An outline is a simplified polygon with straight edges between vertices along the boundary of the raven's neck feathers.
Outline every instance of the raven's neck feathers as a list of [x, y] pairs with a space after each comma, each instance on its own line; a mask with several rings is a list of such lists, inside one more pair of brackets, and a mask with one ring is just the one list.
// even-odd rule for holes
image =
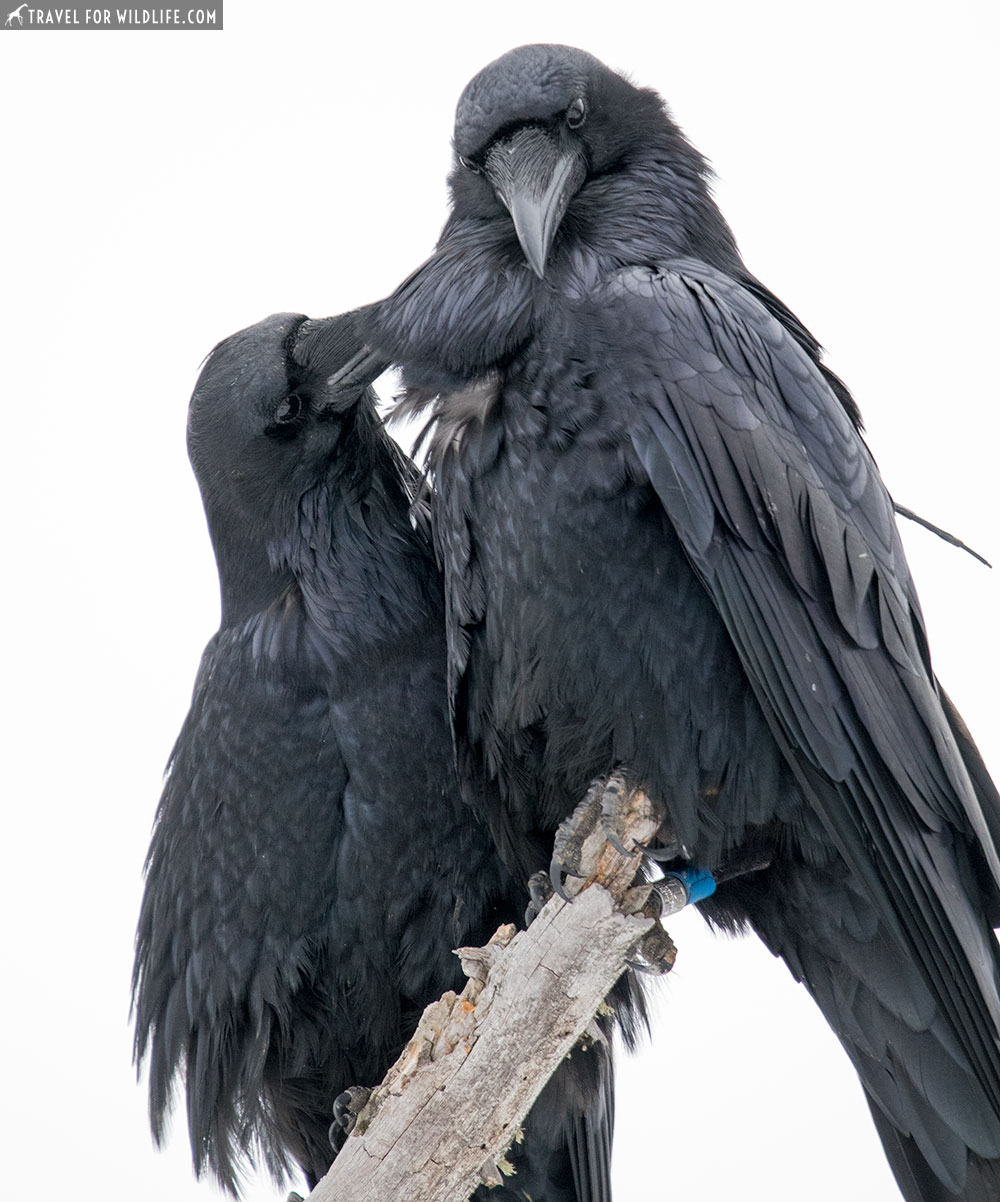
[[[631, 266], [654, 266], [677, 257], [695, 257], [735, 277], [746, 273], [733, 235], [710, 192], [711, 173], [706, 161], [683, 137], [674, 125], [666, 121], [655, 137], [629, 152], [627, 158], [613, 169], [589, 180], [570, 206], [561, 234], [565, 243], [593, 257], [600, 275]], [[554, 265], [558, 273], [563, 264], [557, 252]]]
[[376, 414], [360, 407], [346, 423], [340, 443], [325, 472], [296, 498], [291, 498], [282, 534], [267, 543], [267, 566], [255, 586], [259, 605], [248, 615], [245, 603], [238, 617], [250, 629], [258, 655], [272, 662], [300, 662], [304, 653], [331, 673], [360, 670], [372, 656], [386, 658], [408, 633], [421, 629], [443, 604], [429, 536], [411, 518], [412, 491], [417, 474], [382, 427]]
[[221, 629], [233, 628], [244, 623], [265, 610], [295, 582], [289, 569], [276, 567], [270, 560], [257, 532], [249, 524], [244, 530], [227, 522], [224, 528], [214, 526], [210, 519], [209, 525], [219, 578], [221, 598]]
[[356, 662], [361, 649], [391, 648], [403, 635], [424, 624], [429, 609], [440, 604], [438, 579], [429, 538], [414, 523], [411, 512], [416, 473], [383, 428], [374, 410], [357, 408], [353, 430], [345, 430], [342, 442], [352, 448], [351, 455], [340, 451], [330, 472], [300, 498], [297, 529], [295, 536], [274, 550], [294, 573], [308, 619], [333, 657]]

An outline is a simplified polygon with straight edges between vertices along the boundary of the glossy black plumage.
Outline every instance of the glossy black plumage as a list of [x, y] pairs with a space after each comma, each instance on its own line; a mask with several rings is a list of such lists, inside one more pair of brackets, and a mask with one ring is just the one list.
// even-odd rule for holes
[[[136, 1060], [148, 1066], [152, 1128], [160, 1140], [175, 1084], [183, 1080], [194, 1162], [235, 1193], [247, 1164], [263, 1162], [279, 1180], [297, 1162], [312, 1187], [333, 1159], [328, 1136], [334, 1100], [347, 1086], [377, 1084], [413, 1031], [423, 1006], [463, 980], [451, 948], [484, 942], [500, 922], [518, 920], [527, 897], [523, 884], [500, 863], [485, 826], [460, 798], [447, 715], [443, 591], [424, 524], [411, 516], [413, 470], [380, 425], [372, 394], [358, 385], [328, 383], [359, 349], [356, 314], [317, 322], [282, 313], [224, 340], [208, 358], [191, 401], [188, 448], [202, 492], [220, 575], [223, 620], [204, 653], [189, 713], [174, 749], [151, 843], [136, 948], [134, 991]], [[525, 1139], [509, 1152], [517, 1173], [489, 1198], [542, 1202], [607, 1202], [613, 1110], [608, 1046], [598, 1043], [562, 1067], [528, 1117]]]
[[751, 925], [813, 994], [856, 1066], [900, 1186], [910, 1202], [960, 1197], [977, 1202], [1000, 1196], [1000, 964], [993, 927], [1000, 919], [1000, 800], [975, 747], [935, 677], [889, 497], [860, 434], [859, 413], [844, 385], [822, 365], [816, 339], [746, 268], [709, 192], [707, 165], [676, 128], [655, 92], [637, 88], [580, 50], [528, 45], [497, 60], [470, 82], [457, 108], [451, 214], [434, 255], [376, 311], [367, 328], [370, 344], [402, 366], [413, 408], [431, 402], [436, 539], [446, 574], [450, 682], [464, 770], [510, 863], [539, 868], [552, 833], [595, 775], [624, 763], [666, 806], [687, 858], [709, 870], [739, 850], [770, 856], [771, 868], [728, 883], [702, 909], [720, 925]]

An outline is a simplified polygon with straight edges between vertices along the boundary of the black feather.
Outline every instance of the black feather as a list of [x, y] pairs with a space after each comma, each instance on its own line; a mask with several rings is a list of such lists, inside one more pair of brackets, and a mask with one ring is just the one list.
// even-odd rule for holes
[[[194, 1163], [235, 1193], [247, 1168], [263, 1164], [280, 1180], [297, 1164], [313, 1186], [334, 1157], [328, 1135], [335, 1097], [348, 1086], [378, 1084], [413, 1030], [425, 1004], [462, 982], [453, 947], [484, 942], [499, 923], [522, 915], [526, 894], [518, 878], [500, 863], [485, 826], [460, 797], [447, 711], [443, 595], [426, 528], [411, 518], [415, 471], [382, 429], [370, 391], [329, 382], [362, 351], [356, 313], [320, 322], [279, 314], [222, 342], [207, 361], [190, 404], [189, 442], [219, 566], [223, 623], [203, 654], [190, 711], [174, 748], [149, 852], [134, 969], [135, 1057], [148, 1066], [152, 1126], [159, 1142], [176, 1083], [184, 1082]], [[528, 1119], [526, 1139], [509, 1152], [516, 1174], [488, 1197], [512, 1202], [608, 1202], [608, 1166], [589, 1149], [611, 1144], [611, 1064], [606, 1042], [567, 1061]]]
[[[368, 341], [399, 364], [411, 394], [430, 406], [436, 544], [445, 569], [452, 701], [464, 772], [510, 862], [527, 871], [593, 777], [624, 763], [667, 808], [686, 857], [708, 870], [750, 851], [771, 858], [770, 869], [727, 882], [702, 909], [719, 926], [752, 925], [811, 992], [857, 1067], [899, 1184], [909, 1202], [1000, 1197], [1000, 959], [991, 925], [1000, 913], [1000, 801], [970, 737], [936, 681], [891, 502], [860, 433], [860, 415], [845, 386], [821, 364], [819, 343], [746, 269], [710, 194], [707, 168], [657, 99], [573, 48], [527, 46], [503, 56], [473, 79], [458, 106], [451, 212], [435, 254], [366, 320]], [[538, 162], [558, 165], [547, 180], [530, 178]], [[495, 188], [491, 165], [504, 153], [504, 177]], [[475, 405], [478, 386], [490, 379], [490, 402]]]

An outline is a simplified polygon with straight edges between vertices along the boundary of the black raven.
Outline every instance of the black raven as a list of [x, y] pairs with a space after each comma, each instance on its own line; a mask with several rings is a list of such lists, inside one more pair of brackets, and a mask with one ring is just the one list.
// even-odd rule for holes
[[684, 860], [708, 872], [732, 860], [771, 865], [725, 884], [701, 909], [719, 926], [752, 927], [810, 991], [854, 1062], [901, 1190], [911, 1202], [1000, 1199], [1000, 999], [998, 963], [1000, 800], [969, 734], [932, 672], [920, 611], [885, 488], [862, 438], [859, 411], [844, 385], [822, 364], [817, 340], [747, 269], [711, 196], [706, 161], [685, 139], [655, 91], [635, 86], [581, 50], [535, 44], [506, 53], [469, 82], [456, 109], [450, 214], [433, 256], [374, 311], [365, 334], [374, 353], [401, 364], [411, 407], [430, 405], [435, 534], [446, 577], [450, 686], [465, 776], [474, 777], [500, 848], [522, 872], [543, 864], [552, 833], [595, 777], [623, 766], [665, 807]]
[[[189, 414], [189, 447], [219, 568], [223, 618], [201, 661], [190, 711], [174, 748], [149, 852], [133, 979], [136, 1063], [148, 1059], [152, 1127], [160, 1140], [176, 1078], [184, 1079], [194, 1163], [236, 1194], [243, 1166], [260, 1157], [279, 1181], [296, 1161], [312, 1187], [333, 1159], [329, 1136], [335, 1098], [351, 1085], [375, 1085], [398, 1054], [426, 1004], [462, 980], [452, 947], [483, 943], [498, 925], [524, 912], [524, 886], [500, 863], [485, 824], [462, 802], [453, 757], [446, 698], [443, 593], [425, 524], [410, 520], [414, 470], [382, 428], [370, 390], [329, 381], [358, 351], [356, 314], [320, 321], [280, 313], [223, 341], [212, 353], [199, 377]], [[608, 1202], [612, 1103], [608, 1047], [598, 1042], [565, 1063], [529, 1115], [525, 1139], [508, 1154], [517, 1173], [487, 1197], [512, 1202]]]

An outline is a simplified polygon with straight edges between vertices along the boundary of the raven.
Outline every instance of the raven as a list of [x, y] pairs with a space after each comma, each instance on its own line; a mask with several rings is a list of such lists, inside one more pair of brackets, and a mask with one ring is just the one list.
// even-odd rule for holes
[[992, 928], [1000, 922], [1000, 799], [965, 726], [933, 675], [919, 606], [885, 488], [863, 439], [858, 408], [802, 322], [748, 271], [710, 192], [710, 172], [654, 91], [636, 86], [580, 49], [533, 44], [510, 51], [471, 79], [456, 108], [450, 214], [433, 255], [368, 316], [365, 335], [373, 354], [401, 365], [409, 408], [426, 410], [435, 538], [445, 575], [450, 690], [462, 768], [508, 862], [523, 872], [544, 864], [553, 833], [593, 778], [623, 768], [664, 807], [683, 862], [711, 873], [733, 861], [768, 866], [722, 884], [701, 910], [724, 929], [752, 928], [810, 991], [856, 1067], [896, 1178], [908, 1202], [1000, 1198], [1000, 957]]
[[[447, 709], [443, 593], [425, 521], [411, 518], [415, 470], [382, 428], [371, 392], [359, 383], [328, 384], [359, 349], [357, 313], [320, 321], [280, 313], [221, 342], [206, 361], [191, 402], [187, 437], [218, 565], [222, 600], [221, 626], [204, 651], [190, 709], [172, 753], [147, 861], [133, 976], [136, 1063], [148, 1058], [151, 1125], [160, 1142], [176, 1079], [184, 1078], [194, 1164], [237, 1194], [243, 1168], [259, 1155], [278, 1181], [298, 1162], [311, 1188], [331, 1164], [333, 1102], [348, 1086], [379, 1082], [412, 1033], [423, 1007], [462, 979], [452, 947], [485, 942], [497, 926], [524, 911], [523, 887], [498, 859], [488, 831], [460, 797]], [[598, 1041], [566, 1062], [534, 1105], [523, 1141], [508, 1154], [517, 1173], [488, 1197], [510, 1202], [608, 1202], [613, 1105], [608, 1046]]]

